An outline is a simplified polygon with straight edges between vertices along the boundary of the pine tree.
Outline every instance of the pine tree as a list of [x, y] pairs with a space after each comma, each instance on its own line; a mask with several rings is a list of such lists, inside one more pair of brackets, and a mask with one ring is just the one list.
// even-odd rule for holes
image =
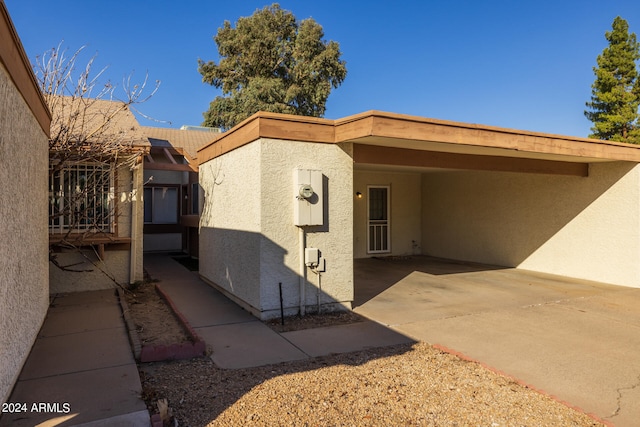
[[239, 18], [234, 29], [227, 20], [214, 38], [221, 58], [219, 63], [199, 61], [199, 71], [203, 77], [203, 81], [223, 90], [223, 96], [218, 96], [210, 104], [209, 110], [204, 113], [204, 125], [228, 129], [258, 111], [264, 111], [318, 117], [324, 116], [326, 101], [333, 87], [337, 88], [344, 80], [347, 72], [345, 62], [340, 59], [341, 53], [337, 42], [323, 40], [324, 34], [321, 26], [311, 18], [298, 22], [291, 12], [281, 9], [278, 3], [255, 12], [252, 16]]
[[593, 68], [596, 78], [592, 86], [591, 101], [585, 104], [590, 110], [585, 110], [584, 114], [593, 124], [590, 137], [607, 140], [640, 144], [640, 123], [638, 110], [640, 103], [640, 81], [636, 63], [640, 57], [640, 45], [636, 40], [635, 32], [630, 34], [627, 20], [617, 17], [613, 20], [612, 31], [605, 32], [605, 36], [609, 44], [597, 58], [597, 66]]

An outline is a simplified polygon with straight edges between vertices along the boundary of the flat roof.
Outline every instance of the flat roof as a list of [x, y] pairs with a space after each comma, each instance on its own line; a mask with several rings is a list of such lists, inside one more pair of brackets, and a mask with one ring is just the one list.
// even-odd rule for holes
[[608, 141], [519, 130], [483, 125], [449, 121], [377, 111], [370, 111], [335, 120], [262, 112], [257, 113], [213, 140], [198, 150], [198, 157], [200, 164], [261, 138], [266, 138], [316, 143], [353, 143], [363, 151], [391, 149], [400, 150], [396, 154], [419, 152], [439, 153], [439, 157], [464, 156], [489, 156], [493, 158], [529, 159], [550, 162], [579, 163], [586, 165], [593, 162], [614, 161], [640, 162], [640, 146]]

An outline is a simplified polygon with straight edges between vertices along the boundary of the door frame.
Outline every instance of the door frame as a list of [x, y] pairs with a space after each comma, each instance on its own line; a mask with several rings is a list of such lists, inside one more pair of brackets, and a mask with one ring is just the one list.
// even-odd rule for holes
[[[367, 231], [367, 254], [372, 254], [391, 253], [391, 226], [390, 222], [391, 212], [391, 185], [367, 185], [367, 211], [366, 215]], [[386, 190], [386, 218], [382, 220], [371, 220], [370, 216], [371, 192], [372, 189], [381, 189], [381, 188]], [[371, 232], [371, 225], [379, 225], [386, 226], [386, 247], [378, 250], [374, 249], [372, 251]], [[376, 224], [372, 224], [372, 221], [376, 221]]]

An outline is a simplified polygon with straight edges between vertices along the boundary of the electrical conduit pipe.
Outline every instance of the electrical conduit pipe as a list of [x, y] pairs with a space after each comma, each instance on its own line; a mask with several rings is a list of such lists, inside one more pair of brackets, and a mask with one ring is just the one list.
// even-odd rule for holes
[[306, 266], [305, 262], [304, 255], [306, 244], [306, 235], [305, 231], [303, 227], [299, 227], [299, 280], [300, 306], [299, 308], [300, 312], [300, 316], [305, 316], [305, 308], [306, 296], [305, 292], [306, 284]]

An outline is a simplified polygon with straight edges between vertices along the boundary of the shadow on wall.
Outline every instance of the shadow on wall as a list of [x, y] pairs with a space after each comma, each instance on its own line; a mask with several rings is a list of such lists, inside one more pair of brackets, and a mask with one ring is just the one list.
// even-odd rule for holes
[[[200, 231], [200, 261], [199, 270], [200, 276], [255, 316], [264, 320], [281, 316], [281, 308], [285, 316], [299, 315], [301, 304], [301, 290], [300, 283], [303, 276], [299, 268], [298, 239], [298, 228], [291, 226], [291, 234], [283, 237], [296, 252], [292, 253], [260, 233], [218, 228], [202, 227]], [[339, 260], [331, 258], [326, 260], [326, 272], [314, 273], [311, 268], [305, 268], [307, 279], [304, 287], [305, 301], [305, 312], [309, 313], [339, 310], [350, 304], [353, 298], [353, 279], [352, 260]], [[310, 227], [307, 237], [307, 243], [313, 240], [314, 228]], [[350, 280], [339, 280], [347, 275]], [[317, 232], [322, 233], [325, 231], [321, 228]]]
[[[591, 165], [589, 178], [578, 177], [473, 171], [449, 173], [425, 174], [423, 178], [423, 253], [427, 255], [509, 266], [518, 266], [553, 238], [625, 177], [634, 168], [635, 164], [619, 162], [615, 163]], [[591, 227], [578, 234], [575, 228], [571, 229], [572, 236], [588, 239], [598, 239], [598, 233], [602, 236], [615, 229], [617, 218], [625, 216], [618, 207], [610, 206], [611, 212], [607, 215], [604, 203], [594, 209], [588, 220]]]
[[114, 288], [120, 285], [128, 284], [130, 259], [128, 249], [122, 249], [122, 245], [114, 245], [115, 250], [110, 250], [110, 246], [105, 252], [105, 259], [101, 260], [98, 256], [97, 251], [91, 248], [67, 249], [58, 249], [52, 254], [58, 266], [49, 261], [49, 268], [50, 294], [83, 291], [89, 291]]

